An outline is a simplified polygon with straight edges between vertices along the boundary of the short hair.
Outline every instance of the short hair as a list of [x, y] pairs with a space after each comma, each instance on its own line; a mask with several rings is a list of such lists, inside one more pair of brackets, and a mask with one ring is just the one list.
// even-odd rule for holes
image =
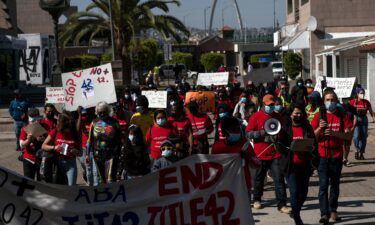
[[40, 116], [39, 109], [37, 108], [29, 108], [28, 111], [28, 113], [27, 113], [29, 117], [36, 117]]
[[56, 108], [54, 107], [56, 106], [50, 103], [46, 103], [44, 106], [44, 110], [46, 110], [48, 108], [53, 108], [55, 111]]
[[323, 93], [323, 97], [322, 98], [324, 102], [326, 96], [330, 94], [332, 94], [334, 97], [336, 101], [338, 101], [338, 97], [334, 90], [335, 89], [330, 88], [326, 88]]
[[109, 113], [111, 113], [112, 109], [112, 108], [108, 103], [104, 101], [101, 101], [97, 103], [95, 110], [96, 114], [98, 114], [98, 110], [101, 109], [105, 108], [104, 109]]

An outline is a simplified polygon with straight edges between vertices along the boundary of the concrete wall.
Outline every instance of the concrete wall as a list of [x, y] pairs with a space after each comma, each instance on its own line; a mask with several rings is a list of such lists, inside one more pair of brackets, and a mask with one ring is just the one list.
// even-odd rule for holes
[[369, 83], [368, 87], [369, 99], [371, 103], [372, 107], [373, 106], [375, 105], [375, 53], [368, 53], [368, 85]]
[[53, 22], [52, 18], [49, 13], [41, 9], [39, 5], [39, 0], [11, 0], [13, 1], [17, 1], [17, 8], [18, 26], [21, 33], [40, 33], [52, 35], [54, 34], [53, 29]]

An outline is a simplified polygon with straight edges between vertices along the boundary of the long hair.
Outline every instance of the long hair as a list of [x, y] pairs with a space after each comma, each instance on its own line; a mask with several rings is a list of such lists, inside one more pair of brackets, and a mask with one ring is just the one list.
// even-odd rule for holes
[[68, 131], [68, 132], [75, 141], [76, 143], [80, 143], [81, 138], [81, 134], [78, 131], [76, 125], [76, 121], [73, 116], [71, 112], [64, 111], [63, 113], [59, 114], [59, 115], [56, 128], [57, 132], [60, 132], [64, 134], [68, 134], [65, 132]]

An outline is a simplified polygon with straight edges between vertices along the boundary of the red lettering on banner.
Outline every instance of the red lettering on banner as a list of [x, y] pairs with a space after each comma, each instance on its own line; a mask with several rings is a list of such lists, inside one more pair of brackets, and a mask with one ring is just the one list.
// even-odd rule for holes
[[[211, 162], [205, 162], [201, 164], [203, 165], [202, 166], [204, 181], [205, 181], [200, 187], [201, 190], [209, 188], [215, 184], [220, 178], [222, 174], [223, 170], [223, 169], [222, 165], [217, 163]], [[210, 181], [207, 180], [210, 178], [210, 170], [212, 169], [216, 170], [214, 174], [215, 174], [215, 177]]]
[[175, 167], [171, 167], [171, 168], [164, 169], [159, 172], [159, 195], [162, 196], [174, 194], [179, 194], [179, 189], [177, 188], [168, 189], [167, 190], [166, 185], [169, 184], [177, 183], [177, 176], [169, 177], [166, 176], [172, 173], [175, 173], [177, 169]]
[[198, 208], [198, 204], [200, 204], [204, 202], [202, 197], [194, 199], [193, 198], [190, 202], [190, 206], [191, 220], [191, 225], [206, 225], [206, 223], [204, 222], [198, 222], [198, 217], [204, 215], [204, 211], [203, 208]]
[[151, 214], [151, 215], [148, 225], [153, 225], [155, 224], [155, 220], [159, 212], [161, 212], [163, 209], [163, 207], [148, 207], [148, 213]]
[[[65, 91], [67, 96], [65, 97], [65, 101], [71, 103], [69, 104], [73, 105], [74, 97], [76, 89], [76, 85], [73, 79], [68, 79], [66, 82], [66, 86]], [[69, 95], [71, 96], [68, 96]]]
[[190, 191], [190, 184], [192, 184], [193, 188], [196, 189], [201, 185], [202, 181], [202, 175], [201, 164], [195, 164], [195, 168], [196, 172], [195, 175], [191, 170], [189, 166], [181, 166], [181, 177], [182, 183], [183, 193], [189, 193]]
[[90, 74], [91, 75], [101, 75], [102, 71], [102, 69], [97, 67], [93, 68], [92, 67]]
[[76, 72], [72, 72], [72, 75], [78, 78], [80, 78], [82, 75], [82, 71], [80, 71], [79, 74]]
[[231, 217], [233, 213], [235, 205], [235, 200], [233, 195], [234, 194], [229, 191], [220, 191], [222, 192], [218, 192], [218, 197], [221, 198], [226, 198], [229, 200], [229, 204], [227, 212], [222, 218], [223, 222], [223, 224], [228, 225], [238, 225], [240, 224], [240, 220], [239, 218], [235, 219], [231, 219]]

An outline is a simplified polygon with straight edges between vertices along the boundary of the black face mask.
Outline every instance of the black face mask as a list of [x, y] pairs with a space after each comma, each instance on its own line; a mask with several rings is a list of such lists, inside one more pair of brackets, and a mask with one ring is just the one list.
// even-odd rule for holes
[[55, 114], [53, 113], [48, 113], [47, 112], [46, 117], [51, 120], [54, 119]]
[[104, 119], [108, 118], [109, 115], [105, 112], [100, 112], [99, 114], [98, 112], [98, 116], [100, 119]]
[[194, 115], [198, 114], [198, 108], [194, 107], [190, 107], [192, 108], [189, 108], [190, 112]]
[[294, 116], [296, 117], [293, 117], [293, 122], [297, 124], [300, 124], [302, 120], [302, 117], [298, 116]]

